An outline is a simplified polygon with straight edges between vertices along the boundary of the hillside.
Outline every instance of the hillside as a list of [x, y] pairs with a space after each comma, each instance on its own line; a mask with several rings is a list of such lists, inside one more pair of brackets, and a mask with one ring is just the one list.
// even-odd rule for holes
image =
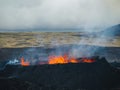
[[109, 37], [115, 37], [120, 36], [120, 24], [107, 28], [104, 30], [98, 33], [101, 34], [102, 36]]

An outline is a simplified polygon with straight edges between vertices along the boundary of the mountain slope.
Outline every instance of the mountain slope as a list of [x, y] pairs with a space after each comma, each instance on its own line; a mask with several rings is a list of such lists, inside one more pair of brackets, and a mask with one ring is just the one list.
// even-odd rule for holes
[[100, 35], [104, 36], [108, 37], [107, 36], [111, 37], [116, 36], [120, 36], [120, 24], [113, 26], [108, 28], [104, 30], [99, 33]]

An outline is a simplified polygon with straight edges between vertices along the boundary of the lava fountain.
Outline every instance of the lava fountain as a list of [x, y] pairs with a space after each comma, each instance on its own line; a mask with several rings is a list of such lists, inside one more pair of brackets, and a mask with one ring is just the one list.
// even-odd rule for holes
[[61, 56], [49, 56], [48, 64], [60, 64], [73, 63], [78, 63], [79, 61], [73, 57], [71, 58], [68, 57], [68, 55], [63, 55], [65, 56], [59, 55]]
[[[97, 60], [90, 58], [80, 58], [78, 59], [74, 57], [70, 57], [69, 55], [57, 55], [59, 56], [54, 55], [50, 55], [49, 57], [48, 55], [48, 61], [47, 62], [45, 61], [39, 61], [39, 65], [46, 64], [51, 64], [49, 65], [56, 64], [62, 64], [75, 63], [93, 63]], [[23, 56], [21, 59], [20, 57], [20, 62], [21, 66], [25, 66], [34, 65], [29, 61], [25, 60]]]

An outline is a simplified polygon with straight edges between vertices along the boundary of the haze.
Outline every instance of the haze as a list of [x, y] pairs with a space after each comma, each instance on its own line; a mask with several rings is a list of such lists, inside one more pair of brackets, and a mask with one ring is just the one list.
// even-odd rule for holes
[[86, 28], [93, 27], [108, 27], [120, 23], [120, 0], [0, 0], [0, 29], [8, 30], [13, 29], [17, 30], [20, 29], [25, 29], [44, 28], [78, 28], [82, 27]]

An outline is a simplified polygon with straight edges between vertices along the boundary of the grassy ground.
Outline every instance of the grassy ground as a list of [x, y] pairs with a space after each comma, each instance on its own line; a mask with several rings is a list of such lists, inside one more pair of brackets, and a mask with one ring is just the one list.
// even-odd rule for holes
[[42, 46], [46, 46], [46, 47], [58, 45], [71, 44], [87, 44], [92, 45], [107, 46], [120, 47], [120, 37], [116, 37], [109, 39], [105, 40], [104, 38], [100, 39], [96, 39], [95, 35], [94, 37], [89, 36], [85, 36], [84, 33], [70, 32], [27, 32], [29, 33], [22, 32], [24, 33], [20, 32], [22, 33], [0, 33], [0, 48], [10, 48], [15, 47], [13, 48], [22, 47], [30, 47], [35, 46], [37, 47]]

